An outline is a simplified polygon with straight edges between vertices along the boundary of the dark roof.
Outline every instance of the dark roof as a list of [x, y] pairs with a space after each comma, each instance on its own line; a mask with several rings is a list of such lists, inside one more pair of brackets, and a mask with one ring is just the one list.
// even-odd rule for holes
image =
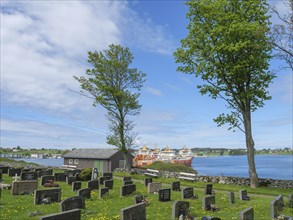
[[101, 148], [99, 149], [76, 149], [63, 155], [64, 158], [84, 158], [101, 159], [108, 159], [113, 155], [119, 151], [119, 150], [111, 148]]

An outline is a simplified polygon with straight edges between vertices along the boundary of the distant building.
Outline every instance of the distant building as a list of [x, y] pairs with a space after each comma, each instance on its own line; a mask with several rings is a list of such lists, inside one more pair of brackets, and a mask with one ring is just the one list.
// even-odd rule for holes
[[[75, 149], [63, 155], [64, 161], [64, 162], [63, 166], [66, 167], [82, 169], [83, 168], [94, 168], [94, 167], [98, 168], [99, 172], [112, 172], [114, 169], [119, 168], [125, 168], [125, 161], [124, 156], [122, 152], [116, 149], [106, 148], [102, 148], [98, 149]], [[132, 166], [132, 163], [133, 157], [130, 153], [127, 158], [129, 162], [130, 166]]]

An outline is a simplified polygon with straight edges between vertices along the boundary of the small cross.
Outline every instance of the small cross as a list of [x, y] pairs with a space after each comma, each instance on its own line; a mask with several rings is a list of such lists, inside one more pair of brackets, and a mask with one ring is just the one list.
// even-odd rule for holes
[[19, 178], [16, 172], [15, 177], [11, 178], [14, 179], [14, 182], [18, 181], [20, 178], [20, 176]]

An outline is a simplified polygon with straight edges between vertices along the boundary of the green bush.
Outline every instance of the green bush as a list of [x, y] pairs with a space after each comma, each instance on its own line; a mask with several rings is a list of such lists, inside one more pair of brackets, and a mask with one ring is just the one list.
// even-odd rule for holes
[[197, 171], [196, 171], [192, 168], [183, 164], [163, 163], [165, 162], [159, 161], [155, 161], [155, 162], [147, 166], [145, 166], [145, 168], [154, 169], [161, 171], [179, 172], [184, 172], [197, 174]]
[[91, 180], [92, 170], [92, 168], [85, 168], [81, 170], [80, 177], [82, 181], [87, 181]]

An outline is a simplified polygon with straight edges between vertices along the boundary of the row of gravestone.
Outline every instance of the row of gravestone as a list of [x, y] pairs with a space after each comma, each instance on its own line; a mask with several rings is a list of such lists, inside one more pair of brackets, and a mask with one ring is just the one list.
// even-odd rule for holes
[[[281, 213], [283, 211], [283, 207], [285, 206], [284, 200], [282, 195], [278, 195], [272, 202], [271, 200], [270, 207], [270, 217], [273, 219], [278, 219], [282, 216], [282, 219], [287, 220], [292, 220], [292, 217], [282, 215]], [[293, 208], [293, 194], [290, 194], [288, 197], [288, 206], [289, 208]]]

